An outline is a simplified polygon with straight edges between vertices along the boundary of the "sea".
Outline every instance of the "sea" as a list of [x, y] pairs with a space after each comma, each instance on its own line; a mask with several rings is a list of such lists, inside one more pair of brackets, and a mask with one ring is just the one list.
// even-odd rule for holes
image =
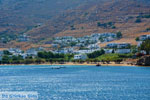
[[[12, 65], [10, 66], [0, 66], [0, 100], [2, 100], [2, 98], [10, 98], [7, 100], [11, 100], [11, 95], [22, 93], [27, 95], [29, 93], [36, 93], [37, 97], [31, 99], [36, 100], [150, 100], [150, 67], [146, 67], [126, 66], [104, 66], [98, 67], [94, 66], [80, 65], [76, 66], [76, 65], [25, 65]], [[16, 96], [17, 100], [23, 100], [25, 99], [20, 99]], [[30, 100], [30, 98], [26, 99], [25, 100]], [[2, 96], [2, 93], [6, 93], [4, 94]]]

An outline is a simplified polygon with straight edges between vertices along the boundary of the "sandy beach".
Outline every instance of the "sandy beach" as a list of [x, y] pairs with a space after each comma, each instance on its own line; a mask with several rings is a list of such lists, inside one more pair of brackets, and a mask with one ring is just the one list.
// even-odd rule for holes
[[[69, 63], [61, 64], [51, 64], [54, 65], [91, 65], [96, 66], [98, 64], [96, 63], [86, 63], [88, 62], [82, 63], [77, 63], [67, 62]], [[120, 64], [114, 64], [116, 63], [112, 62], [108, 64], [98, 63], [102, 66], [136, 66], [134, 65], [122, 63]]]
[[[80, 63], [67, 62], [63, 64], [57, 63], [52, 63], [54, 64], [49, 63], [37, 64], [1, 64], [1, 66], [6, 65], [83, 65], [96, 66], [98, 63], [86, 63], [88, 62]], [[133, 65], [125, 63], [116, 64], [115, 62], [111, 62], [108, 64], [104, 63], [106, 64], [100, 63], [99, 64], [102, 66], [136, 66], [138, 65]]]

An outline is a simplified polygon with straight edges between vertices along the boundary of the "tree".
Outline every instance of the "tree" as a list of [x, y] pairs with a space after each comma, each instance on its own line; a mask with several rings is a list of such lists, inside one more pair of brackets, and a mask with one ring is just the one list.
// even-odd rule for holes
[[149, 55], [150, 53], [150, 40], [148, 39], [146, 40], [141, 44], [140, 49], [141, 50], [145, 50], [147, 55]]
[[112, 53], [115, 53], [115, 50], [113, 49]]
[[100, 56], [106, 53], [105, 52], [102, 48], [100, 51], [96, 51], [87, 55], [89, 58], [95, 58]]
[[116, 25], [115, 27], [113, 24], [112, 29], [116, 29]]
[[78, 43], [74, 42], [71, 42], [70, 45], [71, 47], [76, 45]]
[[121, 32], [117, 32], [117, 38], [122, 38], [122, 33]]
[[101, 22], [97, 22], [97, 26], [100, 27], [101, 26]]
[[25, 59], [25, 62], [23, 63], [27, 64], [31, 64], [35, 62], [34, 59]]
[[38, 58], [34, 61], [38, 64], [40, 64], [45, 62], [45, 60], [43, 59]]
[[138, 36], [136, 39], [136, 41], [139, 41], [140, 40]]
[[11, 55], [11, 53], [7, 50], [5, 50], [3, 51], [4, 55]]
[[100, 42], [104, 42], [104, 38], [102, 37], [99, 38]]
[[2, 63], [5, 64], [9, 64], [10, 63], [10, 59], [9, 56], [6, 55], [2, 57]]
[[143, 15], [142, 18], [150, 18], [150, 14], [146, 15]]
[[108, 22], [107, 24], [110, 26], [114, 25], [113, 24], [113, 22]]
[[147, 28], [146, 31], [150, 31], [150, 28]]
[[74, 25], [69, 26], [71, 27], [71, 30], [75, 30], [76, 28], [75, 29]]
[[43, 58], [47, 59], [55, 57], [53, 56], [55, 55], [51, 52], [47, 52], [43, 51], [45, 52], [38, 52], [38, 56], [39, 58]]
[[142, 22], [140, 18], [137, 18], [135, 22], [135, 23], [139, 23]]

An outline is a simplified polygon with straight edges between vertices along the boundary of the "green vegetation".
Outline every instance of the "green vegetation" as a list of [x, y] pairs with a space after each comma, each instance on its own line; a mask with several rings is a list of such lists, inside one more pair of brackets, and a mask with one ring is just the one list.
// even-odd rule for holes
[[72, 47], [76, 45], [78, 43], [74, 42], [71, 42], [70, 45]]
[[12, 34], [8, 34], [2, 33], [4, 34], [0, 34], [0, 41], [4, 42], [2, 43], [7, 43], [11, 41], [12, 40], [16, 40], [17, 36], [18, 35]]
[[101, 26], [101, 22], [97, 22], [97, 26], [100, 27]]
[[74, 25], [69, 26], [71, 27], [71, 30], [75, 30], [76, 28], [75, 29]]
[[137, 53], [138, 51], [137, 46], [136, 45], [132, 45], [130, 48], [133, 54]]
[[84, 27], [81, 27], [81, 29], [84, 29]]
[[104, 42], [104, 38], [102, 37], [99, 38], [100, 42]]
[[135, 23], [141, 23], [142, 22], [141, 18], [137, 18], [135, 21]]
[[150, 31], [150, 28], [147, 28], [146, 31]]
[[120, 59], [118, 54], [105, 54], [103, 55], [99, 57], [98, 56], [98, 60], [103, 61], [113, 61], [122, 60], [121, 57]]
[[140, 15], [136, 17], [138, 18], [150, 18], [150, 14], [145, 14], [147, 15]]
[[112, 29], [116, 29], [116, 25], [115, 27], [113, 24]]
[[54, 54], [51, 52], [47, 52], [43, 51], [45, 52], [39, 52], [37, 56], [33, 58], [32, 56], [29, 56], [24, 59], [23, 57], [19, 55], [20, 56], [9, 55], [8, 51], [4, 56], [3, 55], [1, 62], [0, 60], [0, 64], [30, 64], [37, 63], [35, 64], [48, 63], [55, 63], [57, 62], [62, 63], [70, 61], [74, 60], [73, 59], [74, 55], [70, 54]]
[[122, 38], [122, 33], [120, 32], [115, 33], [117, 34], [117, 38]]
[[3, 51], [4, 55], [13, 55], [7, 50], [5, 50]]
[[22, 56], [10, 56], [6, 55], [4, 56], [3, 57], [1, 63], [4, 64], [19, 64], [23, 63], [24, 58], [23, 60]]
[[150, 18], [150, 14], [148, 15], [143, 15], [142, 18]]
[[110, 61], [119, 62], [117, 61], [122, 61], [123, 59], [130, 58], [134, 55], [132, 54], [105, 54], [103, 55], [98, 57], [98, 60], [101, 61], [106, 61], [106, 62]]
[[140, 40], [138, 36], [135, 40], [138, 41]]
[[149, 55], [150, 53], [150, 40], [148, 39], [142, 43], [139, 49], [141, 50], [145, 50], [147, 55]]
[[128, 19], [133, 19], [134, 17], [133, 16], [129, 16]]
[[84, 17], [85, 17], [90, 13], [86, 12], [84, 13]]
[[87, 55], [89, 59], [90, 58], [95, 58], [100, 56], [106, 53], [105, 52], [103, 49], [99, 51], [96, 51]]
[[38, 57], [41, 58], [47, 59], [56, 58], [64, 58], [65, 55], [63, 54], [54, 54], [51, 52], [47, 52], [43, 51], [45, 52], [38, 52]]
[[[36, 64], [49, 63], [53, 64], [51, 63], [56, 63], [63, 64], [63, 63], [71, 61], [75, 63], [76, 62], [82, 63], [86, 61], [89, 62], [98, 62], [100, 61], [104, 63], [104, 62], [109, 63], [111, 61], [115, 61], [113, 62], [119, 63], [125, 59], [130, 58], [132, 58], [133, 54], [118, 54], [114, 53], [110, 54], [105, 54], [105, 52], [102, 48], [102, 50], [96, 51], [87, 55], [88, 57], [88, 59], [86, 60], [75, 60], [73, 59], [74, 55], [72, 54], [53, 54], [52, 52], [48, 52], [42, 51], [44, 52], [39, 52], [37, 56], [35, 57], [29, 56], [24, 59], [23, 57], [19, 55], [20, 56], [15, 56], [11, 55], [8, 53], [5, 54], [0, 62], [0, 64]], [[134, 48], [133, 46], [132, 48]]]
[[98, 22], [97, 23], [97, 27], [99, 27], [110, 28], [115, 29], [116, 27], [113, 22], [104, 23]]
[[90, 50], [88, 48], [84, 47], [80, 47], [79, 50]]

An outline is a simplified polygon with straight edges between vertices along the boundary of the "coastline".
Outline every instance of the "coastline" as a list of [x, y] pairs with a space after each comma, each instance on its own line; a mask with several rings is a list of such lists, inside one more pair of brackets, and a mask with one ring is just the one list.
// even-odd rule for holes
[[[96, 63], [86, 63], [88, 62], [82, 63], [78, 63], [68, 62], [63, 64], [55, 63], [51, 64], [49, 63], [35, 64], [37, 63], [33, 64], [0, 64], [0, 66], [5, 66], [18, 65], [83, 65], [87, 66], [85, 65], [90, 66], [95, 66], [98, 64]], [[133, 65], [125, 63], [115, 64], [117, 63], [112, 62], [108, 64], [98, 63], [102, 65], [100, 66], [136, 66], [139, 67], [137, 65]], [[150, 66], [143, 66], [146, 67], [150, 67]]]

